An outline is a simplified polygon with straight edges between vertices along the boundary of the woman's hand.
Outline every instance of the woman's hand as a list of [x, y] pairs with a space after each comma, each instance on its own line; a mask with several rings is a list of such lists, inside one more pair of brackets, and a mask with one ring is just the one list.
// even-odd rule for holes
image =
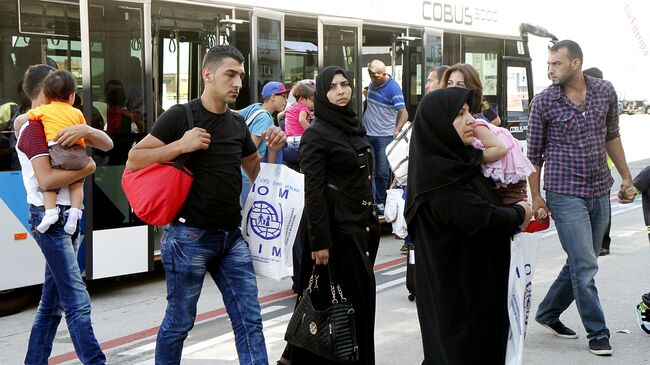
[[312, 252], [312, 260], [314, 260], [317, 266], [318, 265], [327, 265], [329, 261], [329, 249], [325, 249], [321, 250]]
[[531, 220], [533, 216], [533, 211], [530, 204], [526, 201], [522, 201], [517, 203], [519, 205], [523, 207], [525, 211], [525, 216], [524, 221], [519, 227], [523, 230], [527, 227]]

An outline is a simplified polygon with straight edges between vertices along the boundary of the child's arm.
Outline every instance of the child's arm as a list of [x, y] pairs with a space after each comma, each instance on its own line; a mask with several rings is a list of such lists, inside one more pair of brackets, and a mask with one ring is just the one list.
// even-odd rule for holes
[[276, 120], [277, 118], [277, 122], [280, 122], [284, 117], [285, 119], [285, 110], [281, 111], [277, 114]]
[[507, 149], [494, 134], [490, 131], [488, 127], [480, 124], [476, 124], [474, 128], [474, 136], [480, 140], [483, 144], [485, 148], [483, 152], [483, 160], [485, 163], [489, 163], [497, 161], [504, 157], [508, 151]]
[[85, 124], [76, 124], [78, 125], [71, 126], [59, 131], [55, 140], [64, 147], [72, 146], [75, 142], [82, 138], [91, 146], [99, 149], [103, 151], [107, 151], [113, 148], [113, 142], [109, 136], [105, 132]]
[[309, 127], [309, 123], [307, 119], [309, 114], [308, 112], [304, 111], [300, 111], [299, 118], [299, 123], [304, 130], [307, 130]]

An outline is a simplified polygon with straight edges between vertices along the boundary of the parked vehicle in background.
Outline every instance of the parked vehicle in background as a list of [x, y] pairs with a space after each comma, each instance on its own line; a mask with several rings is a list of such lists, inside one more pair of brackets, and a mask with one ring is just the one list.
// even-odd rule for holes
[[644, 100], [622, 100], [622, 108], [621, 113], [630, 114], [646, 113], [646, 114], [650, 113], [650, 105]]

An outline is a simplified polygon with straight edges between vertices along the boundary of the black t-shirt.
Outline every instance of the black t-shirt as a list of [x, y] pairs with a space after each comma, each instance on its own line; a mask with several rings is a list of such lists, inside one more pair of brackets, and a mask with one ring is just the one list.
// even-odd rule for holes
[[[241, 223], [241, 216], [239, 199], [242, 181], [241, 172], [241, 158], [249, 156], [257, 151], [245, 122], [240, 116], [228, 110], [225, 114], [214, 114], [204, 108], [199, 99], [190, 101], [193, 117], [194, 126], [203, 128], [212, 136], [209, 149], [196, 151], [191, 154], [186, 166], [195, 176], [188, 196], [179, 214], [179, 219], [189, 226], [204, 228], [234, 229]], [[151, 135], [168, 144], [180, 139], [187, 129], [187, 115], [183, 105], [175, 105], [159, 117], [153, 127]]]

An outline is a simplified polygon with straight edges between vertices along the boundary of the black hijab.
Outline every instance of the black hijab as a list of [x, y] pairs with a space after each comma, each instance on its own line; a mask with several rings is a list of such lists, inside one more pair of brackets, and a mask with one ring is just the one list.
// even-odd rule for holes
[[464, 144], [454, 127], [453, 122], [464, 103], [468, 103], [470, 110], [477, 101], [477, 96], [474, 91], [463, 88], [445, 88], [436, 90], [424, 96], [418, 107], [414, 121], [409, 153], [408, 186], [405, 215], [408, 222], [415, 214], [419, 205], [428, 200], [433, 194], [446, 187], [464, 182], [475, 175], [480, 173], [480, 166], [483, 152]]
[[350, 78], [347, 72], [343, 69], [337, 66], [329, 66], [321, 69], [316, 81], [316, 86], [314, 106], [314, 114], [317, 120], [330, 124], [348, 134], [364, 136], [366, 132], [360, 122], [356, 117], [356, 114], [352, 108], [352, 98], [346, 106], [339, 106], [331, 103], [327, 98], [327, 94], [330, 89], [331, 82], [336, 74], [341, 74], [350, 82]]

